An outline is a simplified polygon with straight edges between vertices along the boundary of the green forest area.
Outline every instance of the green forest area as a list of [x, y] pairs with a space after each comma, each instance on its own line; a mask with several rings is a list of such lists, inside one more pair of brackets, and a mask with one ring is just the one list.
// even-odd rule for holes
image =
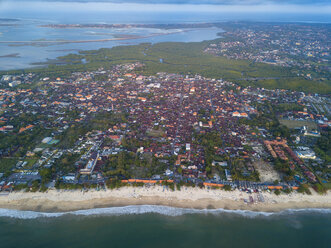
[[58, 57], [57, 61], [50, 64], [45, 64], [46, 67], [5, 72], [1, 72], [1, 74], [8, 74], [27, 72], [32, 72], [39, 73], [43, 76], [66, 76], [75, 71], [85, 71], [94, 70], [100, 68], [109, 68], [113, 65], [134, 62], [140, 62], [145, 65], [140, 73], [146, 75], [152, 75], [158, 72], [162, 72], [186, 74], [199, 74], [205, 77], [216, 78], [222, 78], [239, 84], [243, 86], [253, 86], [273, 89], [277, 88], [324, 94], [331, 94], [331, 84], [328, 82], [319, 82], [299, 77], [294, 74], [287, 68], [260, 63], [251, 62], [246, 60], [238, 60], [228, 59], [224, 57], [217, 57], [209, 54], [203, 53], [204, 48], [213, 41], [205, 41], [203, 42], [190, 43], [170, 42], [153, 44], [145, 43], [139, 45], [127, 46], [119, 46], [111, 48], [105, 48], [97, 50], [82, 51], [78, 54], [70, 54], [62, 57]]

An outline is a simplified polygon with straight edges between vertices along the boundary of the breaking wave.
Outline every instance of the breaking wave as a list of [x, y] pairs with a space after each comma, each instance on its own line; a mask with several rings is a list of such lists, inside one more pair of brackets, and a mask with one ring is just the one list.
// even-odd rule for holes
[[222, 215], [222, 214], [243, 216], [249, 218], [278, 216], [304, 214], [331, 214], [331, 209], [290, 209], [278, 212], [260, 212], [245, 210], [210, 209], [196, 209], [178, 208], [165, 206], [147, 205], [132, 205], [128, 206], [120, 207], [96, 208], [92, 209], [63, 212], [57, 212], [53, 213], [30, 211], [26, 211], [7, 209], [0, 209], [0, 217], [6, 217], [20, 219], [52, 218], [55, 218], [67, 215], [78, 216], [109, 216], [132, 215], [153, 213], [168, 216], [178, 216], [190, 214], [203, 214]]

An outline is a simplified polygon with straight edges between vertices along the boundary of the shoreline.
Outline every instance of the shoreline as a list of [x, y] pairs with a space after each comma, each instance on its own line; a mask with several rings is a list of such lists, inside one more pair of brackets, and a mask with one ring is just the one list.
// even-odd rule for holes
[[[282, 194], [278, 196], [273, 193], [264, 192], [260, 194], [264, 197], [264, 202], [257, 201], [257, 197], [258, 193], [249, 194], [238, 190], [230, 191], [226, 191], [218, 189], [209, 189], [189, 188], [183, 187], [182, 191], [172, 191], [161, 186], [154, 186], [150, 187], [125, 187], [113, 190], [99, 191], [92, 190], [85, 192], [75, 190], [71, 191], [66, 191], [50, 190], [46, 193], [36, 192], [13, 192], [6, 195], [0, 195], [0, 208], [24, 211], [31, 211], [52, 213], [113, 207], [148, 205], [201, 210], [205, 209], [246, 210], [256, 212], [278, 212], [290, 209], [331, 209], [331, 191], [324, 195], [320, 195], [314, 192], [310, 195], [304, 195], [294, 192], [288, 195]], [[251, 195], [254, 199], [254, 203], [245, 203], [244, 199], [248, 200]]]

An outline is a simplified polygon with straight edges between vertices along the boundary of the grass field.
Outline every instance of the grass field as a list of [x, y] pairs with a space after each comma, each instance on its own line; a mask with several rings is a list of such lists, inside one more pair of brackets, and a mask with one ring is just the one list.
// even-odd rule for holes
[[301, 126], [307, 126], [308, 128], [308, 130], [317, 129], [317, 124], [315, 122], [309, 121], [303, 121], [293, 120], [279, 119], [279, 122], [287, 127], [291, 129], [303, 127]]
[[151, 129], [147, 131], [147, 135], [153, 137], [162, 137], [164, 134], [165, 133], [161, 130], [157, 130]]
[[23, 160], [27, 162], [27, 165], [23, 168], [27, 169], [31, 169], [34, 164], [38, 161], [38, 158], [30, 158]]

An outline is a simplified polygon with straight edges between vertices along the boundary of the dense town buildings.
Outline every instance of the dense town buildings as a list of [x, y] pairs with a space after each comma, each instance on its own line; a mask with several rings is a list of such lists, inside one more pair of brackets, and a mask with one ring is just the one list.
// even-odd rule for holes
[[207, 53], [219, 56], [224, 56], [231, 59], [248, 60], [259, 63], [263, 63], [290, 68], [296, 74], [304, 77], [310, 80], [330, 80], [330, 48], [329, 39], [330, 27], [327, 25], [302, 25], [294, 23], [285, 25], [267, 23], [262, 25], [254, 23], [249, 23], [243, 24], [234, 24], [221, 34], [224, 38], [215, 43], [210, 44], [204, 51]]
[[[159, 73], [154, 76], [139, 75], [135, 70], [143, 66], [140, 62], [115, 66], [110, 70], [99, 69], [95, 71], [72, 73], [68, 78], [38, 78], [38, 74], [21, 75], [23, 87], [14, 88], [9, 85], [11, 76], [6, 76], [2, 82], [4, 86], [0, 90], [0, 128], [2, 143], [0, 149], [2, 175], [1, 188], [7, 190], [18, 185], [26, 185], [31, 186], [34, 181], [40, 181], [44, 186], [52, 187], [56, 184], [85, 185], [97, 184], [103, 186], [108, 179], [170, 180], [177, 182], [183, 181], [195, 184], [227, 184], [233, 187], [247, 187], [265, 189], [275, 184], [273, 178], [263, 179], [264, 170], [259, 166], [263, 163], [267, 169], [279, 173], [282, 180], [275, 185], [283, 187], [295, 187], [304, 182], [315, 183], [319, 180], [326, 182], [330, 180], [331, 174], [326, 161], [312, 153], [320, 130], [330, 127], [327, 110], [323, 114], [313, 105], [318, 96], [284, 90], [271, 90], [249, 87], [243, 88], [231, 82], [220, 79], [212, 79], [199, 76]], [[287, 122], [296, 124], [299, 128], [290, 130], [278, 122]], [[40, 87], [29, 87], [31, 80]], [[304, 148], [297, 148], [296, 142]], [[330, 101], [325, 104], [328, 109]]]

